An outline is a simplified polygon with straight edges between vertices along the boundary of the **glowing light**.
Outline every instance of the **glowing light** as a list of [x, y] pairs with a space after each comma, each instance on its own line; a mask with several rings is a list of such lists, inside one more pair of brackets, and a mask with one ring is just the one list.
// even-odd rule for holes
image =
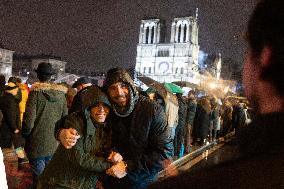
[[211, 89], [215, 89], [217, 86], [217, 84], [215, 83], [210, 83], [209, 86]]
[[227, 87], [224, 89], [224, 93], [228, 93], [229, 89], [229, 87]]

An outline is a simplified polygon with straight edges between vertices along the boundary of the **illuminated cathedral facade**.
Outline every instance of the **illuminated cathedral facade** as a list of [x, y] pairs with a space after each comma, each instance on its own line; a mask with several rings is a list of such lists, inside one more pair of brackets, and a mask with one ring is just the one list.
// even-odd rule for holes
[[140, 26], [139, 39], [139, 43], [137, 46], [137, 53], [135, 70], [137, 74], [149, 77], [157, 81], [162, 82], [184, 81], [188, 81], [196, 83], [196, 80], [198, 76], [198, 57], [199, 53], [198, 32], [198, 24], [197, 13], [195, 17], [189, 16], [191, 17], [174, 18], [174, 19], [171, 25], [171, 30], [170, 43], [161, 42], [161, 37], [164, 32], [160, 19], [152, 19], [142, 20]]

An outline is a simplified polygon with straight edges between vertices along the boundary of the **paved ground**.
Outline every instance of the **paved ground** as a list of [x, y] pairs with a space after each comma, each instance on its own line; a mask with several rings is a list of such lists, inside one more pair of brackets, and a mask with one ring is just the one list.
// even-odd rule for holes
[[[9, 189], [30, 189], [31, 184], [32, 182], [32, 178], [31, 169], [28, 163], [23, 164], [21, 168], [22, 169], [18, 169], [18, 164], [17, 157], [13, 150], [7, 149], [2, 149], [4, 154], [4, 164], [5, 164], [7, 180]], [[1, 189], [1, 185], [0, 187]]]

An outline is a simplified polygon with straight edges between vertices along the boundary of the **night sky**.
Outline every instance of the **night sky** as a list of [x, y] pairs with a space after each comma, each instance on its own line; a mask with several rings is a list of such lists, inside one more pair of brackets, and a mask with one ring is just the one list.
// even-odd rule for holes
[[224, 58], [232, 58], [239, 62], [243, 62], [243, 54], [245, 47], [245, 43], [242, 36], [245, 31], [247, 21], [255, 4], [253, 0], [100, 0], [27, 0], [0, 0], [0, 43], [6, 48], [14, 51], [31, 55], [46, 54], [51, 54], [62, 57], [63, 60], [68, 62], [67, 68], [72, 69], [86, 69], [94, 71], [105, 71], [113, 66], [130, 67], [134, 67], [136, 58], [136, 47], [138, 42], [139, 28], [141, 19], [150, 18], [159, 18], [165, 21], [167, 29], [166, 38], [166, 42], [169, 42], [170, 36], [170, 25], [174, 18], [195, 15], [195, 9], [199, 7], [199, 39], [200, 49], [208, 53], [216, 53], [220, 52]]

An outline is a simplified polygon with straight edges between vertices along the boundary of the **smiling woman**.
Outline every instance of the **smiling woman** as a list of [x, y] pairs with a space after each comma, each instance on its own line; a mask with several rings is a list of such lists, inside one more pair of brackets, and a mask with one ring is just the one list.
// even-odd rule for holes
[[109, 111], [110, 103], [104, 93], [98, 88], [93, 88], [94, 91], [91, 105], [82, 112], [75, 112], [66, 116], [63, 122], [65, 128], [76, 129], [78, 138], [76, 145], [70, 149], [65, 149], [62, 144], [59, 145], [52, 159], [47, 166], [40, 178], [38, 185], [38, 189], [43, 188], [50, 188], [54, 189], [65, 188], [96, 188], [100, 178], [106, 173], [112, 176], [117, 176], [114, 170], [119, 170], [120, 176], [123, 177], [126, 175], [124, 162], [122, 161], [122, 157], [119, 153], [111, 151], [112, 144], [111, 143], [111, 129], [109, 125], [106, 121]]
[[105, 104], [101, 102], [95, 105], [96, 106], [91, 107], [90, 112], [92, 118], [99, 124], [101, 124], [105, 122], [107, 116], [108, 116], [110, 108]]

